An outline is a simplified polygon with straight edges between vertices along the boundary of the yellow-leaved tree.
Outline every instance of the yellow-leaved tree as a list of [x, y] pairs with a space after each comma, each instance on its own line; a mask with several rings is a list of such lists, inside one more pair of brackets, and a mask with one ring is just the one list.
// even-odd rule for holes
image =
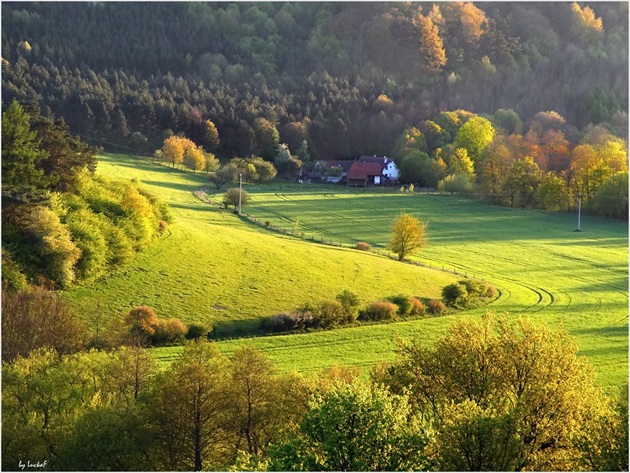
[[419, 219], [408, 214], [404, 214], [397, 217], [392, 224], [392, 233], [390, 241], [390, 247], [392, 251], [398, 255], [398, 260], [401, 261], [406, 257], [410, 255], [415, 251], [425, 246], [427, 240], [426, 235], [427, 224], [422, 224]]

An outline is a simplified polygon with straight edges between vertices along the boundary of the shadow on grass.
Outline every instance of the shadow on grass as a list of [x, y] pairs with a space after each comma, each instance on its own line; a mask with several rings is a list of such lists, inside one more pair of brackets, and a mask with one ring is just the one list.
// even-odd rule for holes
[[571, 333], [575, 335], [582, 335], [614, 337], [619, 337], [628, 338], [628, 325], [627, 323], [623, 325], [611, 327], [605, 327], [587, 328], [572, 330]]
[[143, 183], [146, 185], [177, 190], [185, 192], [193, 192], [198, 189], [200, 182], [182, 183], [177, 183], [161, 181], [143, 180]]

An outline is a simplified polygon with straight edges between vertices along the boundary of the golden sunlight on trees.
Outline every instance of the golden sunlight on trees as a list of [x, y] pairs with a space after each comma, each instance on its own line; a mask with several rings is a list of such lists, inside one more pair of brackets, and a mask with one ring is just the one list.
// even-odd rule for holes
[[158, 318], [152, 308], [147, 306], [140, 306], [130, 310], [125, 317], [125, 323], [129, 326], [131, 334], [140, 336], [149, 337], [155, 333], [155, 331], [159, 324]]
[[420, 33], [420, 44], [419, 48], [423, 60], [430, 71], [439, 71], [447, 64], [447, 58], [442, 39], [439, 34], [439, 29], [430, 18], [419, 14], [413, 19]]
[[563, 330], [554, 330], [525, 319], [495, 319], [492, 313], [487, 313], [482, 320], [467, 319], [451, 326], [447, 335], [430, 348], [417, 341], [400, 341], [397, 360], [392, 364], [373, 371], [373, 380], [386, 384], [394, 394], [408, 392], [412, 403], [436, 429], [435, 438], [427, 453], [436, 461], [437, 470], [445, 471], [473, 471], [570, 470], [575, 468], [576, 447], [573, 439], [589, 432], [585, 419], [602, 409], [603, 394], [594, 386], [592, 369], [577, 357], [577, 342]]
[[405, 258], [424, 246], [427, 240], [426, 235], [427, 224], [421, 224], [419, 219], [407, 214], [403, 214], [396, 218], [392, 225], [392, 235], [390, 241], [390, 247], [392, 251], [398, 255], [398, 260], [401, 261]]

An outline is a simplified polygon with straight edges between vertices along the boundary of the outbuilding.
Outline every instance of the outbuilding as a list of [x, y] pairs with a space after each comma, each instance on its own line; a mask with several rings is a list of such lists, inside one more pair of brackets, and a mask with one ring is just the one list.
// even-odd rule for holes
[[355, 161], [349, 169], [346, 177], [347, 185], [355, 187], [366, 187], [369, 185], [377, 185], [381, 183], [382, 167], [377, 163], [368, 163], [357, 161]]

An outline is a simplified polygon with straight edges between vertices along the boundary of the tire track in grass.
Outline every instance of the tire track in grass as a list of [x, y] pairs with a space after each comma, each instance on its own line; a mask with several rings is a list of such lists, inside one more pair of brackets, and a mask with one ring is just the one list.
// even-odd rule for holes
[[[524, 308], [519, 312], [524, 312], [544, 303], [545, 295], [546, 295], [550, 302], [544, 305], [531, 312], [535, 312], [547, 308], [555, 303], [555, 296], [548, 290], [524, 283], [515, 279], [503, 276], [499, 276], [498, 278], [491, 278], [494, 283], [501, 280], [510, 282], [510, 283], [524, 288], [534, 293], [536, 298], [536, 302]], [[451, 261], [444, 261], [457, 269], [466, 271], [465, 277], [469, 271], [472, 275], [475, 269], [461, 264], [462, 263], [455, 263]]]

